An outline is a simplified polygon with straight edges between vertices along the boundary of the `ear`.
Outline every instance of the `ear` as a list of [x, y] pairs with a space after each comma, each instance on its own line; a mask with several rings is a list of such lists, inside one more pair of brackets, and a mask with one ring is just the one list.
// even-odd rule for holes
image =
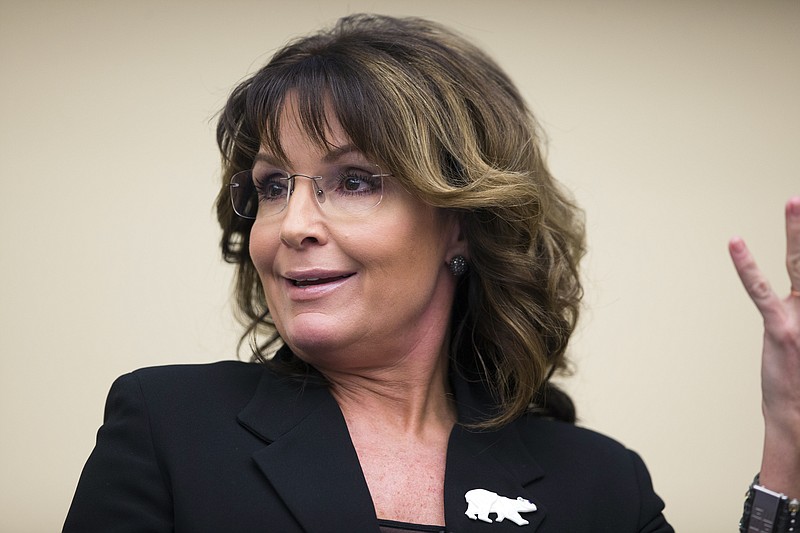
[[463, 224], [462, 215], [454, 212], [448, 212], [445, 226], [447, 230], [445, 235], [447, 240], [447, 245], [445, 257], [446, 261], [451, 260], [454, 256], [460, 255], [469, 260], [469, 254], [468, 243], [463, 231]]

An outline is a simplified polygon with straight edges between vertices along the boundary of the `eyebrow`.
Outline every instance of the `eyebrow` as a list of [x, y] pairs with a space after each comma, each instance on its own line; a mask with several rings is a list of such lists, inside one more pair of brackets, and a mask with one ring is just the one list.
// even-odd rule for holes
[[323, 157], [323, 161], [327, 163], [331, 162], [336, 160], [344, 155], [355, 152], [361, 152], [355, 145], [349, 143], [339, 147], [337, 147], [331, 150]]
[[[363, 156], [359, 149], [354, 145], [349, 143], [342, 146], [336, 147], [328, 151], [322, 158], [323, 162], [330, 163], [347, 154], [356, 152]], [[255, 155], [254, 162], [262, 162], [279, 167], [281, 164], [278, 159], [271, 155], [261, 152], [259, 152]]]

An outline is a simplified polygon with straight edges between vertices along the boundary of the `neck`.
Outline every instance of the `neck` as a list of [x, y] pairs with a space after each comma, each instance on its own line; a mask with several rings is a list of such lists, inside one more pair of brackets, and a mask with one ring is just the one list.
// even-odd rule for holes
[[424, 438], [433, 431], [438, 435], [443, 430], [448, 432], [457, 419], [449, 390], [446, 355], [442, 354], [434, 359], [426, 360], [409, 356], [402, 361], [389, 367], [355, 373], [326, 373], [334, 397], [338, 402], [351, 431], [358, 430], [382, 433], [390, 432], [399, 438]]
[[444, 524], [444, 484], [446, 457], [449, 437], [456, 420], [454, 404], [451, 400], [447, 379], [447, 358], [441, 354], [428, 362], [407, 357], [398, 364], [379, 370], [349, 374], [328, 375], [332, 393], [339, 404], [371, 495], [377, 516], [391, 520], [437, 524]]

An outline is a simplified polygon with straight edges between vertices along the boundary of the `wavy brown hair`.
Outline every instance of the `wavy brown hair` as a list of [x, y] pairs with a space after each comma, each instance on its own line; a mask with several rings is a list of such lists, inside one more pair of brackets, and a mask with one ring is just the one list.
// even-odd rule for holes
[[262, 286], [247, 249], [252, 222], [238, 217], [230, 207], [229, 184], [232, 174], [251, 167], [261, 145], [285, 160], [280, 143], [280, 115], [289, 92], [296, 97], [302, 126], [314, 142], [326, 145], [326, 109], [334, 114], [352, 143], [368, 156], [380, 161], [407, 189], [427, 203], [459, 213], [469, 252], [470, 270], [458, 285], [451, 326], [451, 369], [485, 383], [498, 406], [479, 426], [497, 428], [533, 407], [559, 419], [574, 421], [575, 415], [571, 400], [549, 382], [554, 373], [567, 368], [566, 348], [577, 321], [582, 290], [577, 267], [585, 248], [582, 214], [550, 174], [543, 157], [540, 128], [513, 83], [492, 59], [464, 38], [435, 23], [417, 18], [356, 15], [342, 18], [331, 28], [291, 42], [274, 54], [269, 63], [235, 88], [218, 119], [217, 138], [223, 160], [222, 185], [217, 200], [217, 215], [223, 231], [221, 246], [225, 260], [237, 265], [235, 292], [239, 319], [248, 325], [241, 341], [250, 340], [254, 359], [271, 365], [303, 365], [293, 357], [269, 360], [281, 341], [270, 318]]

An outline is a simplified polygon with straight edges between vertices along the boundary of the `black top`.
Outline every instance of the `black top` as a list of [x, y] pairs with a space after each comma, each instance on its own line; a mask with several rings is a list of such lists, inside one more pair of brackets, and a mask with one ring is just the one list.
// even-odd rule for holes
[[379, 519], [378, 524], [381, 533], [446, 533], [446, 529], [441, 526], [437, 526], [414, 524], [389, 520]]
[[[341, 411], [326, 386], [284, 378], [257, 364], [228, 361], [207, 365], [166, 366], [139, 370], [116, 380], [108, 396], [104, 424], [99, 430], [96, 446], [85, 467], [63, 530], [68, 533], [219, 532], [381, 532], [378, 519]], [[673, 532], [662, 515], [663, 504], [653, 491], [648, 472], [638, 456], [611, 439], [585, 429], [528, 415], [498, 430], [475, 433], [461, 424], [486, 411], [484, 391], [454, 375], [451, 380], [459, 417], [448, 442], [444, 491], [445, 529], [449, 532], [645, 532]], [[508, 519], [490, 524], [467, 517], [466, 492], [479, 487], [509, 498], [525, 497], [539, 508], [522, 516], [531, 523], [522, 528]]]

